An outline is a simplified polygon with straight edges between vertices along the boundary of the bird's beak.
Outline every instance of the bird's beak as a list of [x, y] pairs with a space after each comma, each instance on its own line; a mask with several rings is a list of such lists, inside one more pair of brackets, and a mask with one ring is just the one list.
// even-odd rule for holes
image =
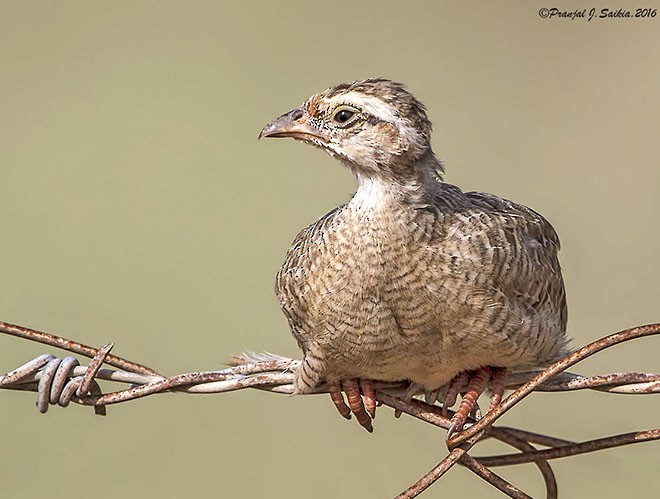
[[306, 114], [302, 108], [297, 108], [275, 119], [266, 125], [261, 131], [258, 138], [267, 137], [276, 138], [285, 137], [289, 137], [300, 140], [319, 140], [325, 142], [326, 140], [322, 135], [321, 131], [309, 124], [305, 118]]

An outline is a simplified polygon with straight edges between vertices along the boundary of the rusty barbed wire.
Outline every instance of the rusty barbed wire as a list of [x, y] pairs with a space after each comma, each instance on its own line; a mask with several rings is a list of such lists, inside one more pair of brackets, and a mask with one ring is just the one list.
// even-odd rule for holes
[[[586, 345], [542, 371], [510, 374], [505, 380], [506, 388], [515, 390], [498, 405], [479, 420], [469, 419], [463, 431], [452, 436], [447, 442], [449, 454], [421, 478], [397, 497], [401, 499], [417, 497], [455, 465], [460, 464], [508, 496], [515, 498], [531, 497], [492, 471], [490, 467], [533, 463], [538, 468], [544, 482], [547, 499], [557, 498], [557, 483], [549, 460], [616, 447], [660, 439], [660, 429], [643, 430], [581, 442], [574, 442], [523, 430], [492, 425], [496, 420], [534, 391], [571, 391], [588, 389], [618, 394], [643, 394], [660, 393], [660, 374], [635, 372], [585, 376], [565, 371], [571, 366], [605, 349], [630, 340], [660, 333], [660, 324], [651, 324], [621, 331]], [[89, 366], [82, 366], [76, 357], [68, 356], [60, 359], [51, 354], [41, 355], [0, 377], [0, 388], [37, 392], [37, 409], [44, 414], [50, 405], [68, 406], [72, 402], [93, 407], [97, 415], [105, 415], [106, 406], [160, 393], [178, 391], [189, 393], [219, 393], [250, 388], [288, 394], [293, 393], [293, 373], [301, 361], [267, 353], [245, 353], [229, 358], [230, 367], [221, 370], [187, 373], [166, 377], [149, 367], [110, 354], [114, 344], [110, 343], [98, 349], [54, 335], [11, 324], [0, 322], [0, 332], [62, 349], [91, 359]], [[407, 397], [408, 383], [375, 383], [376, 397], [379, 403], [393, 408], [396, 414], [404, 413], [445, 430], [449, 428], [453, 411], [443, 411], [441, 407]], [[468, 452], [478, 443], [488, 437], [518, 449], [517, 453], [474, 457]], [[129, 384], [129, 388], [103, 394], [97, 380]], [[316, 393], [327, 393], [327, 387], [321, 386]], [[104, 363], [117, 369], [101, 368]]]

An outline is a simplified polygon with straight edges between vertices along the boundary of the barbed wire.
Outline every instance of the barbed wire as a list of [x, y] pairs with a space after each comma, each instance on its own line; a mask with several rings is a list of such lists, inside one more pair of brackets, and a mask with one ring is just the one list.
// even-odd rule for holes
[[[519, 429], [492, 425], [496, 420], [534, 391], [558, 391], [594, 390], [618, 394], [645, 394], [660, 393], [660, 374], [631, 372], [589, 376], [566, 372], [569, 367], [603, 350], [633, 339], [660, 334], [660, 324], [652, 324], [624, 330], [588, 344], [542, 371], [509, 374], [504, 385], [514, 391], [496, 407], [477, 421], [470, 419], [464, 430], [452, 436], [447, 442], [448, 454], [433, 468], [396, 498], [401, 499], [415, 498], [458, 463], [510, 497], [526, 499], [530, 496], [492, 471], [491, 467], [534, 463], [543, 478], [547, 499], [555, 499], [558, 494], [556, 479], [549, 460], [637, 443], [660, 439], [660, 429], [650, 429], [579, 442], [570, 441]], [[86, 367], [77, 358], [70, 356], [59, 358], [51, 354], [41, 355], [0, 377], [0, 388], [37, 392], [37, 409], [44, 414], [51, 405], [68, 406], [71, 402], [93, 407], [96, 414], [106, 415], [106, 406], [165, 392], [220, 393], [251, 388], [286, 394], [293, 393], [294, 372], [301, 361], [267, 353], [245, 353], [231, 357], [228, 368], [216, 371], [193, 372], [166, 377], [149, 367], [111, 354], [113, 343], [96, 348], [54, 335], [11, 324], [0, 322], [0, 332], [62, 349], [92, 359]], [[393, 408], [396, 414], [405, 413], [429, 424], [448, 430], [454, 411], [443, 411], [442, 407], [409, 397], [408, 383], [383, 383], [374, 384], [378, 403]], [[486, 439], [494, 439], [517, 449], [516, 453], [474, 457], [468, 453], [475, 444]], [[97, 380], [128, 384], [128, 388], [103, 394]], [[327, 386], [320, 386], [315, 393], [328, 393]], [[101, 368], [104, 363], [117, 369]]]

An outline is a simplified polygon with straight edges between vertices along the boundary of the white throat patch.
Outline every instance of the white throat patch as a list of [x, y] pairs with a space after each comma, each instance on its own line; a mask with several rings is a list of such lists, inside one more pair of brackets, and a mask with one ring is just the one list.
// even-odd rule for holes
[[389, 182], [376, 178], [371, 178], [358, 174], [358, 188], [355, 194], [349, 204], [359, 210], [377, 210], [387, 207], [395, 198], [395, 191], [394, 186]]

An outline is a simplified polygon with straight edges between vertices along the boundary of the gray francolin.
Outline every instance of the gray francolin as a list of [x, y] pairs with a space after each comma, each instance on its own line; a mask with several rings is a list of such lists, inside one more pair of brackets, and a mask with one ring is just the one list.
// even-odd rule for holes
[[305, 355], [295, 377], [295, 393], [307, 393], [325, 382], [340, 413], [349, 419], [352, 411], [362, 426], [371, 431], [375, 407], [374, 381], [409, 381], [415, 391], [444, 394], [444, 407], [454, 404], [458, 389], [469, 391], [453, 420], [453, 429], [461, 429], [476, 399], [489, 381], [493, 383], [492, 407], [502, 396], [504, 372], [544, 367], [567, 353], [565, 292], [557, 254], [560, 242], [552, 225], [532, 209], [491, 194], [464, 191], [442, 180], [443, 168], [430, 146], [431, 126], [424, 106], [401, 84], [385, 79], [370, 79], [335, 86], [311, 97], [301, 106], [277, 118], [264, 127], [259, 137], [289, 137], [317, 146], [338, 159], [356, 175], [358, 187], [354, 197], [302, 230], [296, 237], [276, 278], [276, 291], [292, 332]]

